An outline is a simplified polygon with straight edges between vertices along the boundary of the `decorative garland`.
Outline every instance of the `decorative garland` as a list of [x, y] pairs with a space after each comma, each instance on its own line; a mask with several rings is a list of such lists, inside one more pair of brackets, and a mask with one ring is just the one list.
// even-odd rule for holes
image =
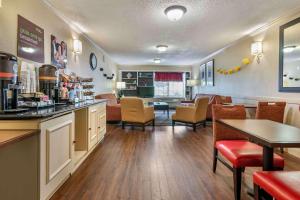
[[250, 64], [250, 60], [249, 58], [245, 58], [242, 60], [242, 64], [238, 66], [236, 66], [227, 70], [226, 69], [218, 68], [217, 71], [218, 73], [226, 75], [229, 75], [239, 72], [242, 68], [243, 67], [249, 64]]

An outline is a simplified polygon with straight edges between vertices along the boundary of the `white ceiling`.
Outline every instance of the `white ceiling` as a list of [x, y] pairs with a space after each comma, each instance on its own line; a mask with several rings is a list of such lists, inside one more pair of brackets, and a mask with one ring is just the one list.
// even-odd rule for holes
[[[143, 65], [152, 64], [153, 57], [161, 57], [163, 61], [161, 64], [166, 65], [190, 65], [196, 63], [213, 52], [237, 40], [255, 30], [263, 26], [291, 10], [300, 6], [300, 0], [62, 0], [46, 0], [74, 24], [78, 27], [89, 37], [109, 54], [115, 62], [121, 65]], [[187, 12], [183, 18], [177, 22], [170, 22], [164, 14], [165, 7], [177, 4], [187, 7]], [[158, 54], [154, 46], [159, 44], [165, 44], [169, 46], [168, 53]]]

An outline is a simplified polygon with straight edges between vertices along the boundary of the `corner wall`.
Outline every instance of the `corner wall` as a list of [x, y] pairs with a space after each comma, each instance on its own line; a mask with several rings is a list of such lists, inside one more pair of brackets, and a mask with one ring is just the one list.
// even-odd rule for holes
[[[111, 92], [114, 88], [114, 81], [106, 79], [99, 70], [100, 66], [104, 68], [104, 72], [110, 75], [112, 73], [116, 74], [116, 64], [110, 59], [108, 55], [83, 36], [77, 33], [69, 27], [70, 26], [60, 18], [41, 0], [2, 0], [2, 8], [0, 8], [0, 25], [1, 29], [0, 34], [0, 50], [17, 55], [17, 16], [18, 14], [22, 16], [44, 29], [45, 55], [45, 63], [51, 63], [51, 55], [50, 38], [51, 34], [55, 35], [60, 40], [67, 42], [68, 48], [68, 61], [67, 72], [74, 72], [78, 75], [84, 77], [94, 77], [95, 90], [96, 94], [100, 93]], [[73, 37], [82, 40], [83, 50], [83, 54], [76, 57], [72, 51], [72, 43]], [[98, 61], [98, 68], [94, 71], [91, 70], [89, 66], [89, 56], [92, 51], [96, 54]], [[103, 62], [103, 55], [105, 55], [105, 62]], [[42, 64], [34, 63], [38, 66]]]

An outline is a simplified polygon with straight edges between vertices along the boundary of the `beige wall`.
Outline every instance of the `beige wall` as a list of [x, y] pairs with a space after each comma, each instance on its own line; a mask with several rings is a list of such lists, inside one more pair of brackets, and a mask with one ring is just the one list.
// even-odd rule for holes
[[[215, 87], [198, 87], [194, 88], [194, 92], [205, 93], [211, 93], [228, 95], [232, 96], [235, 102], [245, 103], [255, 103], [260, 100], [281, 100], [289, 102], [286, 111], [286, 123], [299, 127], [300, 127], [300, 114], [299, 109], [300, 97], [300, 93], [282, 93], [278, 91], [279, 50], [279, 26], [300, 16], [300, 14], [296, 14], [279, 20], [266, 30], [251, 37], [244, 38], [233, 45], [220, 52], [211, 58], [215, 58], [215, 69], [220, 68], [228, 69], [237, 65], [240, 65], [243, 57], [250, 57], [253, 61], [250, 65], [246, 66], [243, 70], [235, 74], [226, 76], [215, 72]], [[263, 41], [264, 54], [260, 64], [256, 62], [255, 58], [251, 56], [250, 48], [252, 41], [262, 41]], [[193, 76], [198, 79], [199, 76], [199, 67], [201, 63], [193, 65]], [[296, 155], [300, 155], [300, 149], [289, 150]]]
[[[99, 71], [99, 67], [95, 71], [91, 71], [89, 65], [89, 56], [91, 52], [95, 53], [98, 59], [98, 65], [104, 68], [105, 73], [109, 74], [114, 73], [116, 74], [116, 64], [105, 54], [105, 63], [102, 62], [102, 58], [105, 53], [94, 45], [83, 36], [72, 30], [64, 21], [54, 14], [54, 12], [41, 0], [2, 0], [3, 7], [0, 10], [0, 25], [1, 29], [0, 34], [0, 50], [11, 53], [15, 55], [17, 54], [17, 15], [19, 14], [39, 26], [44, 29], [45, 33], [44, 35], [45, 43], [45, 63], [50, 63], [51, 59], [50, 54], [50, 35], [52, 34], [56, 36], [60, 39], [66, 41], [68, 45], [68, 63], [67, 72], [74, 72], [83, 77], [93, 77], [96, 87], [95, 89], [96, 93], [111, 92], [114, 82], [103, 77], [102, 72]], [[83, 44], [83, 54], [78, 56], [75, 60], [75, 56], [72, 52], [72, 38], [79, 38]], [[38, 67], [41, 64], [37, 64]]]

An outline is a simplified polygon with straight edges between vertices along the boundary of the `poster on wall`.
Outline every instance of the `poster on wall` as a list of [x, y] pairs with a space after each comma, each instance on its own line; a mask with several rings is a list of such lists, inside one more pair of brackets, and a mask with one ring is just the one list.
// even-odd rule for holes
[[18, 19], [17, 44], [17, 56], [23, 58], [40, 63], [44, 63], [44, 31], [43, 29], [24, 18], [22, 16], [18, 15]]
[[202, 64], [200, 67], [200, 85], [203, 86], [201, 87], [206, 86], [206, 64]]
[[65, 69], [67, 64], [67, 46], [66, 42], [62, 41], [59, 41], [56, 36], [52, 35], [51, 36], [51, 63], [60, 69]]
[[206, 64], [206, 85], [209, 86], [214, 86], [214, 60], [210, 60], [212, 61], [208, 61]]

